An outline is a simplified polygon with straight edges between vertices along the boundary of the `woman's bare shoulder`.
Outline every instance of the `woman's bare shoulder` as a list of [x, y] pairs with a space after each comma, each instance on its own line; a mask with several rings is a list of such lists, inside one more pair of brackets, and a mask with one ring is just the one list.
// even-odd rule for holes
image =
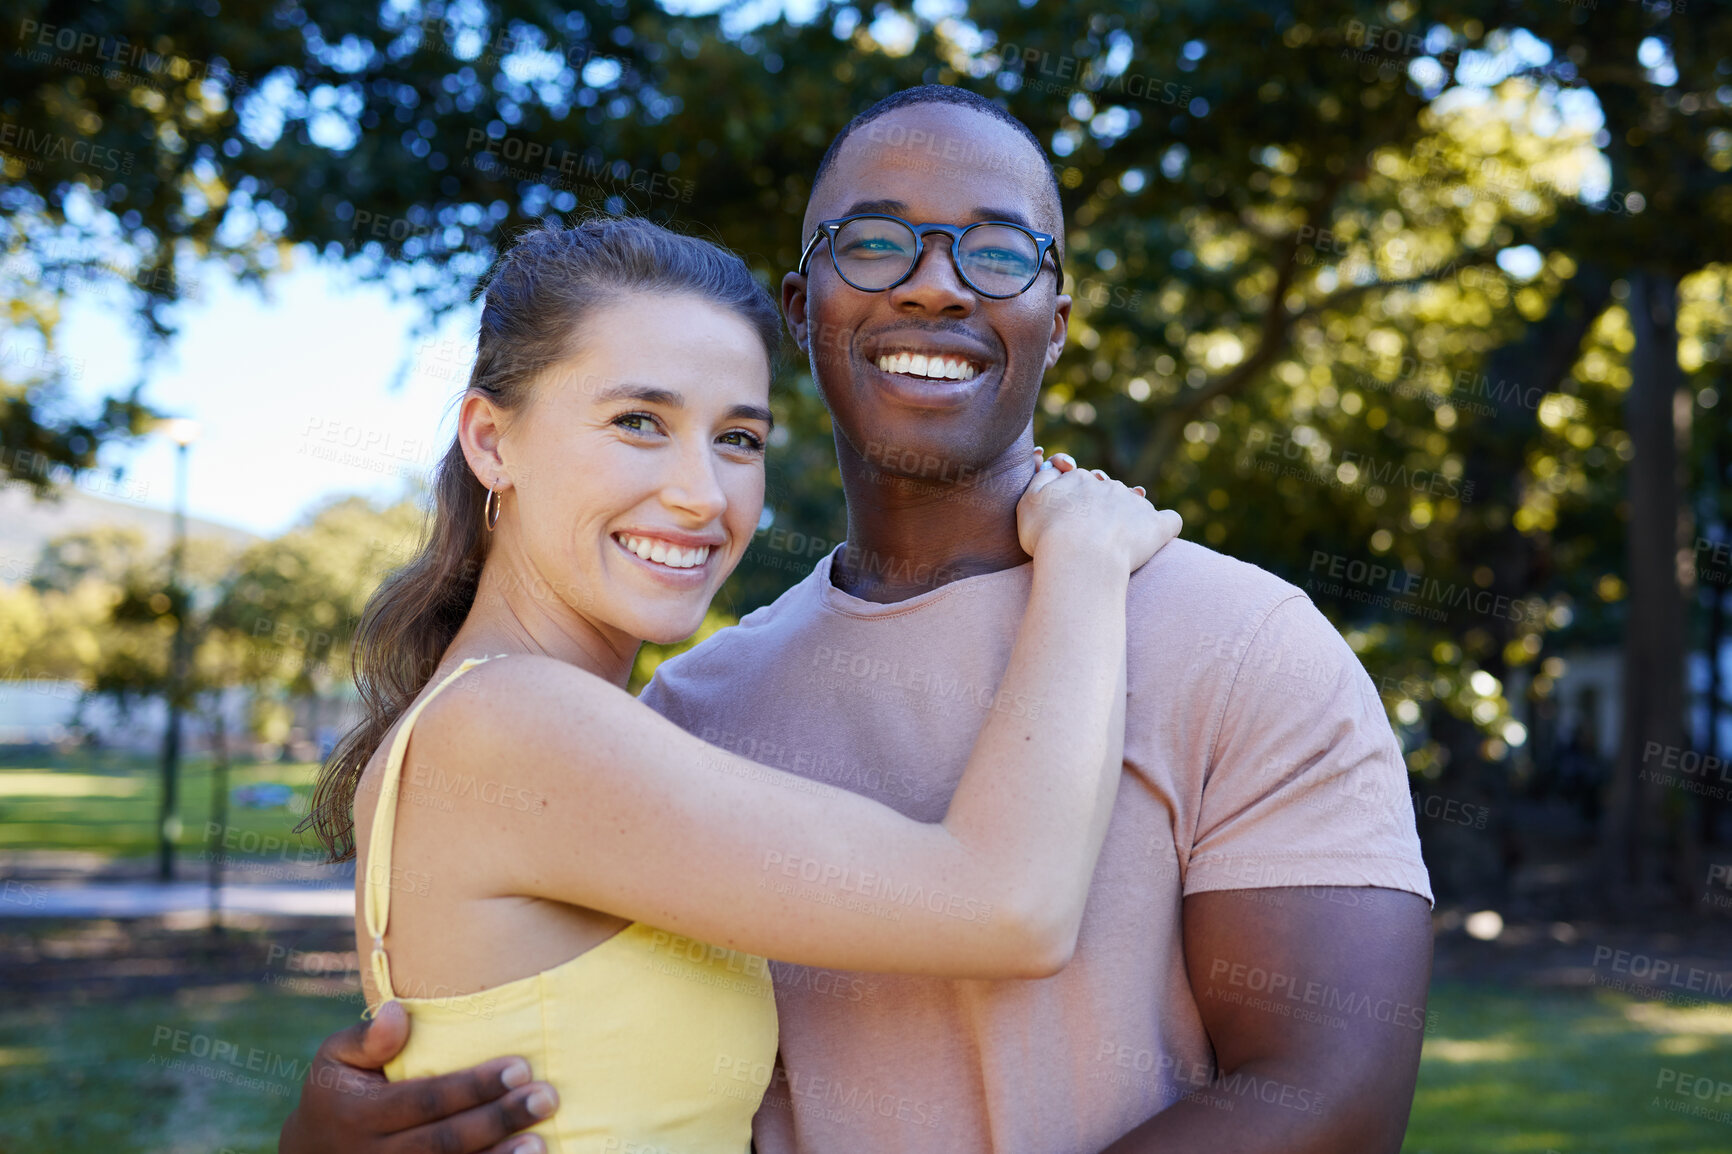
[[[404, 787], [431, 773], [472, 773], [507, 762], [534, 762], [557, 746], [568, 754], [577, 735], [598, 725], [617, 726], [648, 710], [624, 690], [570, 663], [542, 655], [512, 654], [493, 658], [467, 670], [426, 703], [414, 726], [404, 771]], [[560, 759], [568, 767], [573, 767], [569, 757]]]

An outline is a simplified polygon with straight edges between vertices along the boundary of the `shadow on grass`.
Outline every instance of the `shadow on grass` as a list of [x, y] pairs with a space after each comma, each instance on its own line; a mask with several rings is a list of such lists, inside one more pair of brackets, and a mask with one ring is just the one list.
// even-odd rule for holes
[[188, 989], [173, 997], [141, 998], [91, 1005], [43, 1004], [0, 1012], [0, 1150], [53, 1151], [69, 1154], [234, 1154], [274, 1151], [281, 1123], [298, 1099], [300, 1084], [318, 1042], [329, 1033], [357, 1020], [358, 998], [289, 996], [257, 983]]

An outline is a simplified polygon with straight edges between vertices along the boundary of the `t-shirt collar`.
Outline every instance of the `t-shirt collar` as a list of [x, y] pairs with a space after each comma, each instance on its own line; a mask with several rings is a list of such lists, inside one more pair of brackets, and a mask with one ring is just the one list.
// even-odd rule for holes
[[815, 584], [821, 604], [833, 611], [849, 616], [862, 618], [892, 616], [917, 611], [959, 593], [983, 591], [983, 584], [1025, 579], [1032, 567], [1032, 561], [1005, 569], [958, 579], [901, 601], [884, 603], [862, 599], [846, 592], [835, 585], [831, 578], [833, 563], [840, 550], [848, 546], [844, 540], [820, 559], [813, 571], [811, 579]]

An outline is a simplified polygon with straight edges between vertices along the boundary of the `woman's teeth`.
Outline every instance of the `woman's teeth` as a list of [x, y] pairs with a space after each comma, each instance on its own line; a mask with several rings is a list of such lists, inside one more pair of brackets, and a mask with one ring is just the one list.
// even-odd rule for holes
[[877, 358], [877, 367], [882, 371], [933, 379], [970, 380], [980, 372], [976, 366], [964, 359], [950, 356], [932, 356], [915, 353], [886, 354]]
[[675, 568], [691, 568], [700, 566], [706, 562], [712, 549], [708, 545], [691, 548], [672, 546], [663, 541], [635, 536], [616, 535], [616, 539], [627, 549], [643, 559]]

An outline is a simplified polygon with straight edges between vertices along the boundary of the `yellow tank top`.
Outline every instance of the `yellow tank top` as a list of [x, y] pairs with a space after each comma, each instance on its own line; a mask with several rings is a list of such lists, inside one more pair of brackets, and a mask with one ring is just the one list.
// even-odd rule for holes
[[411, 1017], [410, 1041], [384, 1072], [393, 1081], [454, 1071], [509, 1053], [528, 1059], [536, 1079], [554, 1085], [561, 1099], [558, 1114], [533, 1128], [552, 1154], [741, 1154], [749, 1150], [751, 1121], [770, 1079], [777, 1048], [777, 1021], [768, 966], [763, 958], [702, 943], [637, 922], [560, 966], [480, 992], [446, 997], [396, 997], [384, 945], [388, 922], [394, 821], [403, 760], [411, 727], [428, 701], [483, 658], [466, 660], [408, 712], [392, 743], [375, 812], [363, 896], [365, 924], [372, 940], [371, 971], [380, 998], [398, 1000]]

